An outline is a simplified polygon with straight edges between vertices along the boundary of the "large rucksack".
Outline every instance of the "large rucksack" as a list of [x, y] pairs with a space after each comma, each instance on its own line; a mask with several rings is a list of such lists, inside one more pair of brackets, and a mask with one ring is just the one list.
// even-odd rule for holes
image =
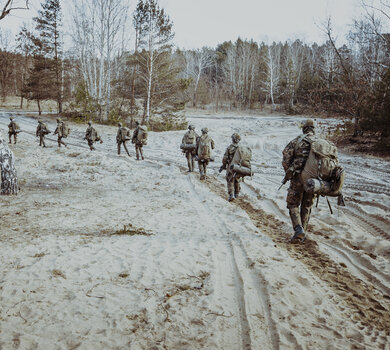
[[184, 142], [182, 143], [187, 144], [195, 144], [196, 142], [196, 136], [195, 132], [191, 130], [191, 131], [186, 132], [183, 139]]
[[66, 122], [62, 122], [62, 137], [66, 138], [70, 133], [70, 129], [67, 123]]
[[147, 144], [148, 132], [147, 127], [144, 125], [140, 126], [139, 125], [137, 136], [137, 141], [141, 143], [142, 145], [146, 145]]
[[198, 159], [203, 160], [210, 160], [211, 156], [211, 141], [209, 136], [208, 135], [204, 136], [202, 135], [199, 139], [198, 149], [197, 151]]
[[120, 140], [124, 142], [124, 141], [128, 141], [131, 140], [130, 130], [128, 128], [124, 127], [123, 126], [120, 130]]
[[244, 176], [252, 176], [253, 174], [251, 168], [252, 152], [250, 148], [245, 146], [238, 146], [234, 154], [231, 163], [230, 161], [230, 166], [232, 170], [237, 174], [235, 175]]
[[339, 164], [337, 148], [334, 144], [324, 139], [319, 138], [305, 138], [311, 145], [309, 154], [304, 167], [300, 175], [302, 183], [303, 183], [306, 191], [321, 195], [332, 196], [340, 196], [345, 177], [344, 169]]

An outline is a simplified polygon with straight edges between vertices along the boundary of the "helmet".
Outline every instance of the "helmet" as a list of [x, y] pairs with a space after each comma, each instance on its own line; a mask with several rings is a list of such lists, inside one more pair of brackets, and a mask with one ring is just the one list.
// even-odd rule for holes
[[240, 135], [237, 133], [233, 133], [231, 137], [233, 141], [233, 142], [238, 143], [241, 139]]
[[13, 120], [14, 120], [14, 117], [11, 117], [8, 119]]
[[122, 123], [120, 121], [118, 124], [118, 127], [122, 127]]
[[202, 129], [201, 128], [202, 133], [206, 133], [204, 134], [208, 133], [208, 128], [206, 127]]
[[40, 119], [38, 119], [38, 123], [42, 123], [42, 120]]
[[189, 131], [190, 130], [195, 130], [195, 126], [191, 124], [188, 126]]
[[92, 121], [88, 121], [88, 125], [92, 125]]
[[303, 123], [302, 128], [303, 130], [307, 128], [313, 128], [313, 130], [315, 126], [314, 123], [313, 119], [308, 119]]
[[137, 126], [140, 125], [139, 121], [136, 121], [135, 123]]
[[57, 118], [56, 120], [57, 122], [61, 122], [61, 118]]

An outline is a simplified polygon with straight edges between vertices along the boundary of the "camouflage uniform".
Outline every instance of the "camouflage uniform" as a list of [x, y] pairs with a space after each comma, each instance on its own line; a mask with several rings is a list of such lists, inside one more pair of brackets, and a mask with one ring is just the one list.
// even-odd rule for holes
[[241, 177], [235, 175], [235, 174], [230, 167], [232, 161], [235, 153], [238, 147], [238, 144], [240, 140], [240, 136], [235, 133], [232, 136], [232, 144], [228, 146], [223, 157], [222, 161], [222, 165], [220, 169], [220, 173], [224, 169], [226, 169], [226, 174], [227, 188], [229, 196], [229, 201], [231, 201], [238, 197], [241, 188], [240, 187]]
[[88, 127], [87, 127], [84, 139], [86, 139], [90, 148], [91, 152], [93, 150], [95, 150], [94, 144], [96, 141], [100, 141], [100, 143], [103, 143], [98, 133], [94, 127], [92, 126], [92, 122], [88, 122]]
[[62, 143], [66, 148], [67, 146], [63, 140], [62, 142], [63, 134], [63, 123], [61, 119], [59, 118], [57, 118], [57, 126], [55, 130], [54, 135], [56, 135], [57, 133], [58, 137], [57, 141], [58, 143], [58, 147], [62, 147], [61, 146]]
[[131, 156], [127, 148], [126, 143], [130, 138], [128, 138], [128, 129], [124, 127], [123, 128], [121, 123], [118, 123], [118, 130], [117, 134], [116, 139], [118, 150], [118, 155], [120, 155], [121, 147], [122, 143], [123, 145], [125, 150], [129, 157], [131, 157]]
[[[194, 164], [195, 160], [194, 158], [196, 154], [196, 147], [195, 149], [191, 151], [189, 150], [183, 150], [183, 153], [185, 153], [187, 160], [189, 172], [192, 172], [194, 169]], [[190, 135], [195, 139], [195, 143], [199, 136], [195, 131], [195, 127], [193, 125], [189, 125], [189, 131], [187, 131], [182, 140], [182, 144], [185, 144], [189, 134]]]
[[14, 144], [18, 143], [17, 142], [17, 135], [19, 131], [18, 127], [13, 117], [10, 117], [11, 122], [10, 122], [8, 126], [9, 130], [8, 132], [9, 138], [9, 143], [12, 143], [11, 138], [12, 134], [14, 137]]
[[200, 179], [203, 180], [207, 177], [207, 167], [210, 161], [210, 157], [209, 157], [205, 159], [200, 159], [199, 156], [199, 145], [201, 142], [204, 143], [209, 144], [210, 149], [214, 149], [215, 145], [213, 140], [208, 134], [208, 128], [203, 128], [202, 130], [202, 134], [197, 140], [197, 147], [196, 147], [198, 158], [198, 163], [200, 175]]
[[45, 142], [45, 136], [50, 133], [50, 132], [47, 127], [47, 125], [40, 120], [39, 119], [38, 124], [36, 131], [36, 137], [40, 136], [40, 142], [39, 146], [41, 146], [46, 147]]
[[283, 151], [283, 159], [282, 164], [286, 174], [286, 178], [290, 180], [290, 187], [289, 187], [286, 201], [292, 223], [295, 233], [291, 240], [300, 239], [304, 239], [313, 203], [316, 195], [305, 192], [303, 184], [300, 178], [300, 174], [304, 167], [310, 151], [311, 146], [310, 142], [314, 136], [314, 123], [311, 119], [307, 120], [303, 126], [303, 135], [297, 137], [288, 144]]
[[143, 144], [138, 139], [138, 135], [140, 127], [138, 121], [136, 121], [136, 124], [137, 126], [133, 133], [132, 139], [132, 143], [135, 144], [136, 153], [136, 157], [137, 161], [141, 155], [141, 159], [144, 160], [143, 151], [142, 146], [143, 148]]

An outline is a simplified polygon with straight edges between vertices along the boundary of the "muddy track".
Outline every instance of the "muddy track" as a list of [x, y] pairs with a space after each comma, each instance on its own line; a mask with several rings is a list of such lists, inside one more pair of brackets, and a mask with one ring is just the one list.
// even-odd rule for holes
[[[289, 244], [287, 237], [280, 232], [280, 228], [284, 223], [260, 209], [255, 208], [251, 203], [243, 199], [237, 199], [234, 203], [242, 209], [245, 210], [252, 221], [261, 231], [269, 236], [277, 246], [286, 251], [293, 258], [302, 262], [320, 279], [328, 284], [334, 291], [349, 307], [351, 311], [350, 317], [369, 331], [376, 329], [384, 332], [390, 336], [390, 297], [379, 292], [375, 288], [352, 275], [344, 268], [330, 259], [330, 257], [321, 252], [316, 242], [308, 239], [305, 244]], [[225, 198], [226, 195], [223, 186], [219, 186], [213, 182], [208, 182], [210, 189], [217, 194]]]

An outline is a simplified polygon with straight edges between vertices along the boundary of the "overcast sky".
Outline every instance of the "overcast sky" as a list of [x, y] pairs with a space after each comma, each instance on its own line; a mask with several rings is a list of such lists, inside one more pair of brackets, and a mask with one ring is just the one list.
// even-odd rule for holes
[[[174, 23], [175, 43], [179, 48], [199, 48], [203, 46], [214, 47], [220, 43], [230, 40], [235, 41], [239, 36], [243, 39], [252, 39], [258, 42], [263, 41], [284, 41], [298, 38], [308, 43], [315, 42], [320, 43], [324, 42], [324, 36], [318, 27], [328, 16], [332, 17], [334, 32], [338, 34], [338, 39], [342, 41], [352, 21], [361, 11], [359, 5], [361, 0], [159, 0], [160, 6], [164, 8]], [[28, 11], [17, 11], [13, 16], [0, 21], [0, 28], [7, 28], [16, 33], [22, 22], [29, 22], [36, 14], [36, 10], [39, 6], [40, 0], [32, 0], [32, 9]], [[65, 12], [68, 0], [62, 0]], [[137, 1], [133, 0], [132, 4], [134, 9]]]

